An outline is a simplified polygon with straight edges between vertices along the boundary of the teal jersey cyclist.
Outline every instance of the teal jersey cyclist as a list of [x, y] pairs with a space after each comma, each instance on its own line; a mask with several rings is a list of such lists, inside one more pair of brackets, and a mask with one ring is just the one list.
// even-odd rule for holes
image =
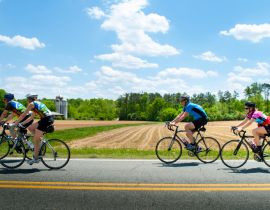
[[[16, 117], [19, 118], [22, 113], [26, 110], [26, 107], [22, 104], [19, 102], [14, 100], [14, 95], [11, 93], [6, 93], [4, 96], [3, 100], [5, 104], [5, 108], [0, 117], [0, 123], [3, 124], [12, 120]], [[12, 137], [15, 138], [16, 136], [16, 134], [14, 130], [14, 124], [10, 123], [10, 129]], [[28, 123], [24, 125], [24, 128], [26, 128], [32, 124], [33, 122], [33, 120], [29, 121], [28, 122]], [[23, 118], [20, 122], [22, 122], [29, 118], [31, 114], [32, 113], [30, 113]], [[20, 127], [20, 131], [24, 131], [26, 129], [21, 129]]]
[[193, 103], [190, 102], [190, 99], [188, 95], [182, 95], [180, 99], [180, 102], [183, 107], [183, 111], [172, 121], [170, 123], [171, 125], [175, 125], [175, 124], [184, 120], [187, 116], [191, 116], [194, 120], [191, 122], [186, 124], [185, 127], [186, 135], [188, 139], [187, 149], [192, 150], [195, 148], [195, 142], [193, 137], [193, 133], [201, 127], [207, 124], [208, 120], [208, 119], [207, 115], [205, 111], [200, 105]]
[[[36, 100], [38, 95], [34, 94], [27, 94], [26, 96], [28, 104], [28, 105], [25, 111], [20, 117], [15, 124], [19, 124], [20, 120], [21, 120], [25, 117], [24, 116], [31, 112], [32, 112], [30, 119], [34, 119], [35, 115], [38, 115], [40, 119], [39, 121], [34, 123], [28, 128], [33, 135], [34, 135], [33, 139], [34, 143], [34, 155], [33, 159], [28, 161], [28, 162], [31, 166], [33, 163], [37, 163], [40, 161], [38, 156], [39, 154], [39, 147], [41, 139], [41, 138], [46, 131], [47, 131], [48, 127], [52, 125], [54, 121], [54, 119], [51, 112], [47, 107], [46, 105]], [[22, 122], [22, 124], [26, 124], [29, 119], [25, 120], [27, 121]]]

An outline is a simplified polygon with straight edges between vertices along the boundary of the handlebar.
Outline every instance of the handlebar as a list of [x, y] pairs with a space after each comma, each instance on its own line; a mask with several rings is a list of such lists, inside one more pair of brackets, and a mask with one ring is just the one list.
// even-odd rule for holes
[[238, 136], [239, 135], [241, 137], [245, 136], [245, 135], [247, 131], [243, 130], [239, 131], [241, 132], [236, 133], [236, 130], [239, 129], [235, 126], [233, 126], [232, 125], [231, 130], [234, 134], [234, 135]]
[[170, 121], [166, 121], [165, 124], [165, 128], [166, 126], [169, 130], [174, 131], [176, 131], [171, 127], [176, 127], [176, 129], [177, 131], [179, 126], [173, 125], [170, 124]]

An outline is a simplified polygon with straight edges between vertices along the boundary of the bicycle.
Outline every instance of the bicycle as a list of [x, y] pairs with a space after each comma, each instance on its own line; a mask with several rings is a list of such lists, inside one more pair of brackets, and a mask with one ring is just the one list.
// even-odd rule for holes
[[258, 161], [259, 162], [263, 161], [266, 165], [270, 167], [270, 142], [265, 138], [270, 135], [267, 135], [263, 136], [262, 149], [262, 155], [255, 153], [251, 143], [246, 139], [253, 138], [255, 137], [251, 136], [247, 136], [246, 133], [248, 131], [241, 130], [238, 134], [235, 132], [237, 128], [235, 127], [230, 128], [235, 135], [240, 137], [240, 140], [231, 140], [224, 144], [221, 150], [221, 159], [224, 165], [225, 165], [230, 168], [238, 168], [244, 165], [247, 161], [249, 157], [249, 151], [248, 146], [254, 154], [254, 159]]
[[[170, 122], [165, 122], [165, 125], [169, 130], [174, 131], [174, 135], [171, 137], [165, 137], [159, 140], [157, 143], [155, 150], [156, 155], [159, 160], [167, 164], [175, 163], [181, 157], [182, 153], [182, 144], [186, 147], [187, 143], [186, 140], [178, 135], [178, 133], [187, 131], [183, 130], [179, 130], [179, 126], [174, 125], [175, 131], [169, 123]], [[215, 161], [219, 158], [220, 152], [220, 145], [218, 141], [214, 138], [210, 137], [206, 137], [201, 133], [206, 131], [206, 129], [204, 126], [196, 130], [197, 134], [195, 140], [195, 150], [188, 150], [188, 155], [192, 157], [196, 156], [201, 162], [206, 163], [211, 163]]]
[[[26, 154], [31, 151], [33, 154], [34, 148], [30, 143], [29, 136], [26, 135], [26, 132], [19, 132], [18, 137], [14, 139], [5, 133], [9, 128], [9, 124], [4, 124], [2, 132], [0, 135], [0, 164], [7, 168], [16, 168], [20, 166], [25, 162], [25, 158], [31, 159], [33, 158]], [[70, 157], [70, 150], [67, 144], [63, 141], [59, 139], [46, 139], [43, 135], [41, 142], [39, 152], [39, 157], [42, 163], [47, 167], [51, 169], [58, 169], [62, 168], [68, 164]], [[52, 127], [49, 126], [47, 132], [44, 132], [44, 134], [48, 133], [52, 131]]]

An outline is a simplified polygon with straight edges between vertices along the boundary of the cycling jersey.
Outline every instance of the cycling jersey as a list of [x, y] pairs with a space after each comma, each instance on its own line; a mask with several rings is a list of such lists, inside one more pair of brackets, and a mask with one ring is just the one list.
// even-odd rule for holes
[[270, 123], [270, 118], [266, 116], [266, 115], [259, 111], [255, 110], [255, 111], [249, 113], [245, 116], [249, 119], [255, 119], [256, 122], [260, 125], [269, 125]]
[[197, 119], [203, 118], [207, 119], [207, 115], [203, 108], [201, 106], [190, 102], [191, 103], [189, 103], [184, 107], [183, 112], [186, 112], [194, 118], [194, 120], [199, 120]]
[[37, 114], [38, 114], [41, 119], [45, 117], [50, 116], [52, 115], [50, 110], [48, 109], [46, 105], [38, 101], [34, 101], [30, 103], [34, 105], [33, 111]]
[[9, 101], [6, 106], [5, 109], [5, 110], [10, 111], [17, 115], [18, 116], [20, 116], [26, 109], [26, 107], [22, 104], [19, 102], [15, 101], [11, 100], [13, 101]]

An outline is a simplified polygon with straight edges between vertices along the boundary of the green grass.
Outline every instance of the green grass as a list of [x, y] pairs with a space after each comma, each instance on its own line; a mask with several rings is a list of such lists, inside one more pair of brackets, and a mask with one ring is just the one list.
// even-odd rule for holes
[[50, 134], [46, 134], [46, 138], [56, 138], [64, 140], [66, 142], [72, 141], [73, 140], [80, 139], [93, 136], [101, 132], [108, 131], [119, 128], [125, 127], [136, 126], [145, 125], [149, 125], [149, 123], [145, 123], [147, 124], [128, 124], [117, 125], [101, 126], [86, 127], [70, 129], [60, 130], [54, 132]]

